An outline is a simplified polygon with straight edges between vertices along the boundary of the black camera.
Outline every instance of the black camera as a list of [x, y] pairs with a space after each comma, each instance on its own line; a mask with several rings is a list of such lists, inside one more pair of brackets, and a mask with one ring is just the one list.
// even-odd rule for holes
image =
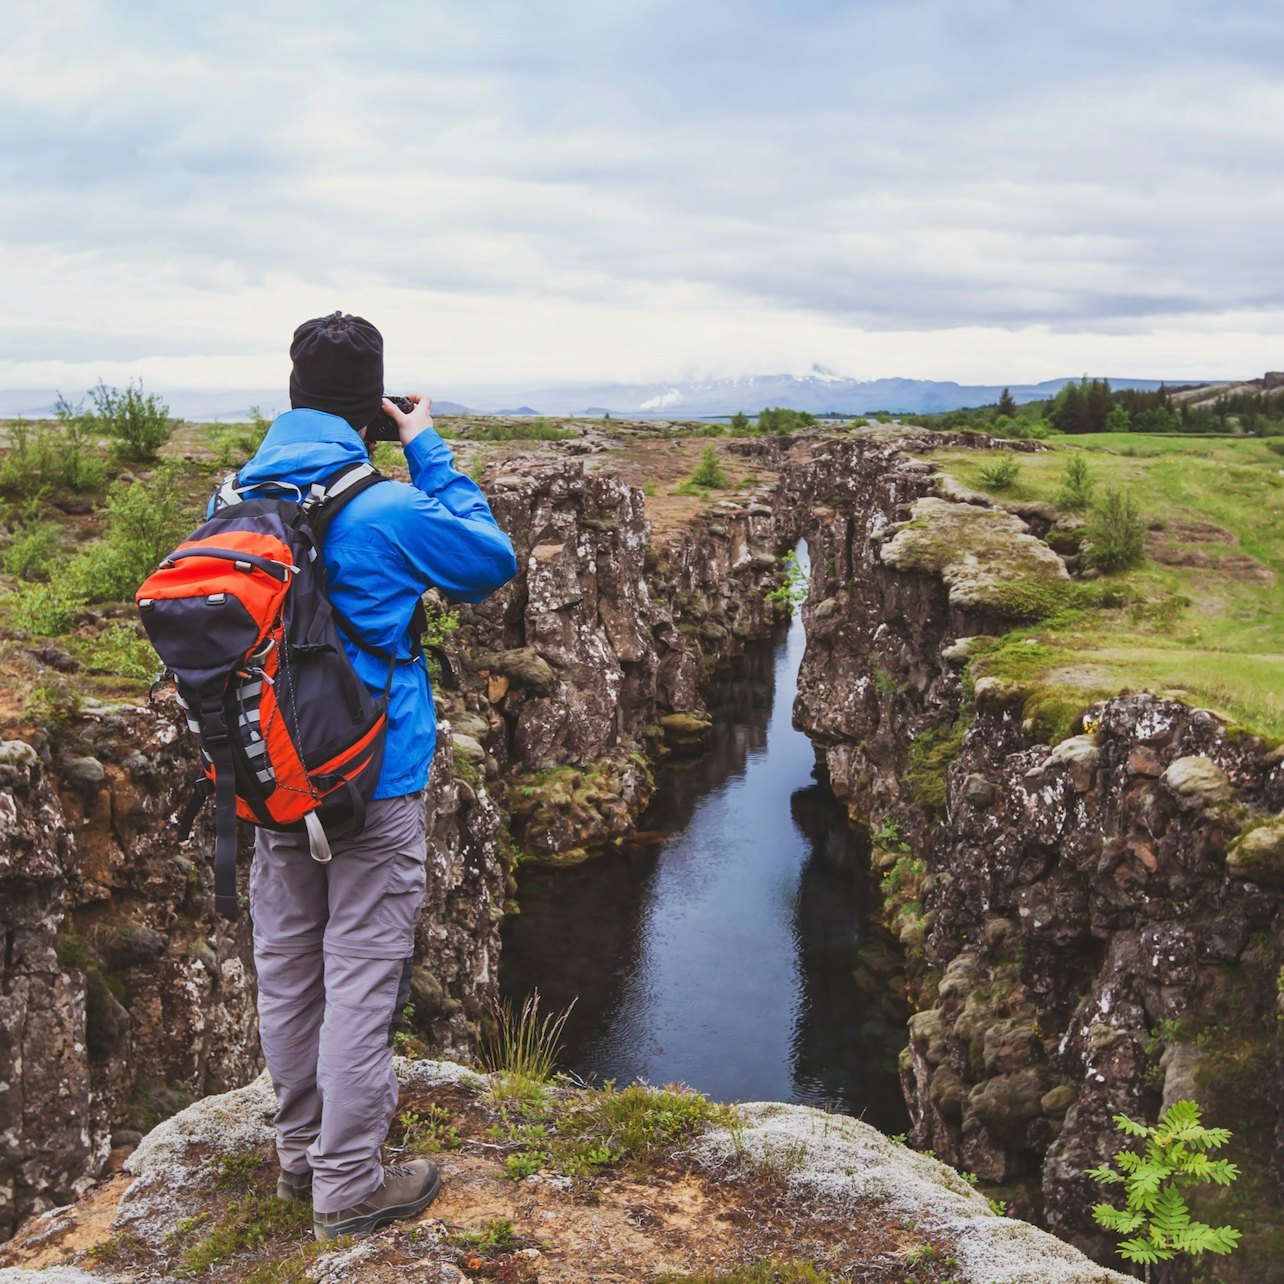
[[[390, 441], [399, 443], [400, 439], [398, 426], [387, 413], [381, 409], [367, 427], [366, 438], [368, 442]], [[414, 409], [414, 403], [407, 398], [385, 394], [385, 398], [405, 414], [409, 414]]]

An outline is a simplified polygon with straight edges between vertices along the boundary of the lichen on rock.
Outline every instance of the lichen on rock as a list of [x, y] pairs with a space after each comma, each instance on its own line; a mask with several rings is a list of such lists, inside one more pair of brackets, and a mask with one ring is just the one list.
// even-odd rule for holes
[[1046, 544], [1030, 533], [1027, 524], [1016, 515], [992, 508], [956, 502], [934, 496], [924, 496], [914, 501], [909, 520], [880, 550], [882, 562], [893, 569], [926, 571], [940, 575], [949, 589], [950, 602], [959, 607], [989, 607], [999, 611], [1011, 610], [1015, 600], [1014, 587], [1033, 584], [1040, 587], [1063, 584], [1070, 578], [1063, 559]]

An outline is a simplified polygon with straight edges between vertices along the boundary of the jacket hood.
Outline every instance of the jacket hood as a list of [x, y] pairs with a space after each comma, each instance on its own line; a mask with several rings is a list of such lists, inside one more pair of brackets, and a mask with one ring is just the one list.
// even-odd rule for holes
[[345, 466], [369, 460], [366, 445], [357, 432], [343, 419], [331, 414], [310, 409], [294, 409], [283, 414], [274, 421], [256, 454], [239, 471], [240, 485], [246, 486], [268, 482], [288, 483], [305, 489], [315, 483], [326, 481]]

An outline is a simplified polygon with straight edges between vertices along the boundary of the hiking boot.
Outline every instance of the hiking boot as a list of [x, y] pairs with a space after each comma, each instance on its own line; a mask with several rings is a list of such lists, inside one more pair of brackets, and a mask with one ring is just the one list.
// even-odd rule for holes
[[370, 1231], [388, 1222], [411, 1217], [422, 1211], [439, 1194], [440, 1177], [437, 1167], [429, 1161], [420, 1159], [403, 1165], [384, 1166], [384, 1184], [354, 1208], [328, 1213], [314, 1212], [313, 1224], [316, 1240], [323, 1240]]
[[276, 1196], [279, 1200], [312, 1203], [313, 1174], [310, 1169], [303, 1173], [294, 1173], [281, 1169], [276, 1188]]

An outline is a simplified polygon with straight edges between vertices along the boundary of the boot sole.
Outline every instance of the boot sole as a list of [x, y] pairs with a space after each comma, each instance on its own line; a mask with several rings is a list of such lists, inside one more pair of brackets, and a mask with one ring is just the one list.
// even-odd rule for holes
[[439, 1194], [441, 1182], [440, 1173], [436, 1173], [431, 1187], [416, 1200], [382, 1209], [373, 1213], [347, 1219], [342, 1222], [331, 1225], [322, 1225], [314, 1220], [314, 1236], [319, 1241], [368, 1232], [386, 1223], [414, 1216], [428, 1206]]

